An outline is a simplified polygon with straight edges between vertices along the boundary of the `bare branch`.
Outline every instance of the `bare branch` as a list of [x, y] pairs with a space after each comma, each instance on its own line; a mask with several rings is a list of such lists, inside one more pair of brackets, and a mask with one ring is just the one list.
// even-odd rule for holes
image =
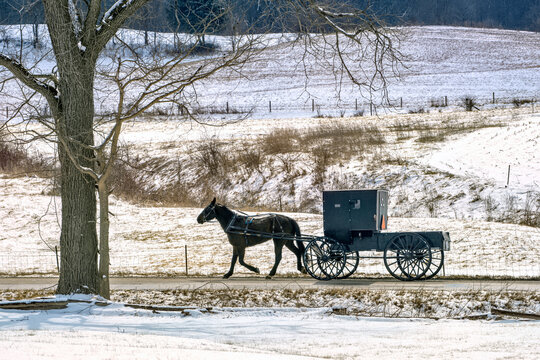
[[[19, 62], [4, 55], [0, 54], [0, 65], [8, 69], [13, 75], [27, 86], [44, 96], [51, 105], [58, 104], [58, 92], [56, 88], [40, 80], [41, 75], [33, 75]], [[55, 79], [50, 76], [46, 76], [47, 79]]]
[[88, 46], [91, 42], [96, 32], [96, 28], [99, 16], [101, 10], [102, 0], [92, 0], [88, 3], [87, 1], [87, 8], [88, 8], [86, 16], [83, 27], [82, 40], [83, 45]]
[[100, 24], [97, 28], [96, 35], [96, 40], [93, 46], [94, 52], [93, 56], [96, 58], [101, 50], [116, 33], [119, 28], [138, 10], [151, 0], [119, 0], [105, 13]]

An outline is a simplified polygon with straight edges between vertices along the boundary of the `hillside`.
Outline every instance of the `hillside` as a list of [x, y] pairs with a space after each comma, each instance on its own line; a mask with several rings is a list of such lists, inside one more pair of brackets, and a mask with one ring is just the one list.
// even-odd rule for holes
[[[538, 181], [540, 169], [537, 152], [540, 129], [538, 107], [529, 102], [511, 102], [515, 99], [533, 99], [540, 94], [540, 42], [536, 33], [439, 27], [409, 28], [401, 46], [407, 56], [402, 81], [390, 83], [390, 97], [404, 96], [402, 109], [386, 108], [377, 115], [342, 112], [334, 119], [327, 115], [337, 112], [333, 77], [313, 70], [306, 88], [291, 59], [291, 52], [284, 37], [260, 56], [268, 59], [264, 67], [260, 57], [245, 67], [246, 78], [218, 76], [198, 88], [197, 106], [219, 108], [231, 99], [230, 107], [252, 107], [253, 113], [243, 122], [227, 122], [242, 114], [208, 113], [205, 120], [216, 126], [206, 126], [190, 121], [173, 111], [164, 115], [150, 114], [126, 125], [122, 137], [122, 166], [118, 167], [113, 188], [114, 212], [120, 217], [113, 221], [113, 256], [123, 256], [121, 267], [112, 267], [118, 273], [182, 273], [181, 259], [166, 254], [173, 249], [181, 257], [183, 244], [193, 245], [185, 234], [197, 233], [196, 253], [221, 254], [219, 266], [207, 268], [205, 256], [193, 271], [203, 274], [218, 274], [227, 261], [228, 245], [217, 241], [223, 237], [219, 230], [211, 227], [200, 233], [193, 220], [197, 210], [170, 210], [163, 207], [203, 206], [213, 197], [234, 208], [257, 211], [321, 212], [321, 190], [351, 188], [386, 188], [390, 190], [390, 212], [392, 229], [451, 230], [460, 252], [475, 251], [471, 256], [476, 260], [489, 251], [492, 274], [510, 276], [538, 276], [534, 261], [539, 250], [534, 240], [540, 212]], [[55, 262], [47, 244], [53, 249], [58, 237], [57, 219], [59, 207], [54, 179], [14, 179], [9, 175], [3, 175], [4, 188], [2, 245], [6, 251], [24, 251], [30, 256], [47, 253], [46, 260], [36, 260], [36, 267], [9, 261], [6, 272], [54, 272]], [[465, 257], [448, 261], [455, 264], [454, 274], [483, 275], [483, 264]], [[321, 233], [321, 221], [319, 215], [292, 215], [307, 220], [301, 225], [306, 233]], [[31, 154], [51, 159], [55, 150], [50, 145], [37, 142], [30, 147]], [[519, 268], [508, 268], [507, 259], [501, 260], [502, 249], [511, 249], [522, 260]], [[478, 111], [464, 111], [458, 103], [466, 93], [475, 95]], [[271, 112], [256, 104], [263, 99], [283, 99], [283, 108], [277, 103]], [[36, 124], [12, 124], [9, 129], [16, 134], [19, 128], [45, 131]], [[294, 105], [317, 93], [317, 111], [311, 112], [311, 104]], [[341, 104], [353, 101], [355, 93], [342, 91]], [[444, 94], [449, 98], [449, 106], [441, 107], [439, 102], [430, 101]], [[157, 219], [163, 219], [162, 229], [154, 229]], [[367, 268], [366, 272], [379, 273], [385, 269]], [[496, 92], [498, 101], [491, 103], [492, 90]], [[11, 242], [13, 238], [25, 239], [16, 246]], [[99, 105], [113, 104], [114, 96]], [[154, 254], [150, 259], [140, 246]], [[134, 42], [136, 33], [125, 32]], [[120, 220], [121, 214], [130, 214], [126, 220]], [[140, 224], [138, 229], [131, 229], [132, 223]], [[213, 231], [207, 240], [204, 231]], [[498, 225], [492, 221], [517, 225]]]

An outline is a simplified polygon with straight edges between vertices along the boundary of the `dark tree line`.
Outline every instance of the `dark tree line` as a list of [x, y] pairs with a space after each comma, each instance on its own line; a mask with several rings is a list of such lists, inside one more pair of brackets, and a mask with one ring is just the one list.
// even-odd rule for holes
[[498, 28], [540, 31], [540, 0], [418, 0], [351, 0], [355, 5], [363, 7], [370, 7], [372, 11], [385, 17], [388, 23], [393, 24], [403, 23], [414, 25], [448, 25]]
[[[361, 8], [365, 8], [383, 17], [389, 25], [405, 24], [412, 25], [447, 25], [514, 29], [540, 31], [540, 0], [371, 0], [357, 0], [335, 1], [326, 0], [322, 2], [337, 4], [342, 3], [351, 3]], [[138, 17], [130, 21], [129, 26], [137, 29], [165, 31], [177, 31], [197, 33], [203, 26], [206, 11], [215, 12], [222, 8], [230, 9], [220, 22], [212, 25], [213, 33], [238, 33], [247, 28], [267, 31], [279, 26], [270, 15], [275, 2], [263, 0], [154, 0], [138, 11]], [[43, 23], [43, 12], [41, 1], [31, 0], [0, 0], [0, 24]], [[293, 19], [287, 24], [287, 19], [280, 18], [279, 28], [283, 29], [284, 24], [294, 31], [297, 24]], [[106, 0], [105, 5], [110, 6], [115, 0]], [[243, 19], [241, 24], [234, 21], [239, 18]]]

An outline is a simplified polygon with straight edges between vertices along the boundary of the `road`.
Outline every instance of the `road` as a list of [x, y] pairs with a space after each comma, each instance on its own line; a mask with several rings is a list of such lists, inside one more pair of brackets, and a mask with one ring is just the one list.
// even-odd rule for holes
[[[414, 290], [439, 290], [456, 291], [479, 290], [499, 291], [504, 290], [529, 291], [540, 292], [540, 281], [534, 280], [451, 280], [435, 279], [419, 282], [403, 282], [388, 278], [380, 279], [353, 279], [322, 281], [318, 281], [311, 278], [276, 278], [269, 280], [259, 277], [238, 277], [225, 280], [217, 277], [188, 277], [170, 278], [136, 277], [129, 278], [125, 277], [119, 278], [113, 277], [110, 281], [111, 290], [159, 290], [182, 289], [230, 289], [234, 288], [265, 289], [284, 289], [343, 288], [381, 290], [407, 289]], [[0, 291], [9, 290], [36, 290], [55, 287], [58, 279], [53, 277], [0, 277]]]

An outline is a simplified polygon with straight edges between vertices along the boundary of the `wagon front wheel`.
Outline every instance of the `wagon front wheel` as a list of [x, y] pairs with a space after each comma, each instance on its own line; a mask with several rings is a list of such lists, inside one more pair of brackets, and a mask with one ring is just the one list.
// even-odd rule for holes
[[430, 267], [432, 260], [432, 254], [430, 245], [421, 235], [414, 233], [400, 234], [394, 237], [387, 245], [384, 251], [383, 259], [386, 268], [391, 275], [397, 279], [404, 281], [418, 280], [424, 276]]
[[347, 256], [343, 245], [330, 239], [322, 238], [316, 238], [308, 243], [303, 255], [304, 265], [307, 272], [314, 278], [320, 280], [328, 280], [337, 278], [343, 271], [347, 260]]
[[345, 279], [349, 277], [351, 275], [357, 270], [359, 263], [359, 255], [358, 251], [353, 251], [351, 252], [347, 252], [346, 255], [346, 259], [344, 268], [342, 272], [337, 278], [338, 279]]

